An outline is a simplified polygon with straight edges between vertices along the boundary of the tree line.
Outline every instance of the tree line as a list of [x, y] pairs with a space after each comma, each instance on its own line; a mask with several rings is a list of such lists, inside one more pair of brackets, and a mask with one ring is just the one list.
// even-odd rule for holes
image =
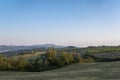
[[49, 48], [46, 52], [45, 54], [41, 54], [39, 57], [34, 60], [27, 60], [22, 57], [20, 57], [17, 59], [15, 59], [3, 56], [4, 55], [0, 55], [0, 71], [27, 71], [36, 72], [48, 70], [57, 68], [72, 64], [77, 63], [90, 62], [94, 62], [94, 59], [88, 56], [89, 57], [83, 57], [79, 54], [73, 53], [69, 53], [62, 51], [58, 53], [56, 52], [55, 48]]

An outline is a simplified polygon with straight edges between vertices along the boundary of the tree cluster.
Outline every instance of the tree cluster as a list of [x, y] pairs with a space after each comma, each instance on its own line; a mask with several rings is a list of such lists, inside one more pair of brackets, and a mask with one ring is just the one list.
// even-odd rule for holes
[[56, 52], [55, 48], [49, 48], [45, 54], [41, 54], [37, 59], [33, 60], [25, 60], [24, 58], [20, 57], [19, 58], [15, 60], [11, 58], [3, 57], [5, 56], [0, 55], [0, 70], [3, 71], [33, 71], [35, 72], [48, 70], [53, 69], [60, 67], [61, 67], [75, 63], [89, 62], [93, 62], [95, 61], [91, 58], [90, 57], [85, 59], [80, 56], [79, 54], [69, 53], [62, 51], [59, 53]]

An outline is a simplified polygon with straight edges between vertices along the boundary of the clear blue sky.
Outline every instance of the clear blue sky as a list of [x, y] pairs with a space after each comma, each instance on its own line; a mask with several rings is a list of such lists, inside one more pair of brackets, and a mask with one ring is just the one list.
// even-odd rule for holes
[[28, 45], [52, 43], [60, 45], [72, 45], [79, 46], [100, 45], [120, 45], [120, 0], [0, 0], [0, 44], [3, 45], [5, 44], [10, 45]]

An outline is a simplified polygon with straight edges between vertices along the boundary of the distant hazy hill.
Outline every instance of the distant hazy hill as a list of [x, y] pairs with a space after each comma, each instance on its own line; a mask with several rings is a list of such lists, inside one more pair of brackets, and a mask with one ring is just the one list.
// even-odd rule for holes
[[25, 46], [15, 46], [1, 45], [0, 48], [0, 52], [3, 52], [14, 51], [26, 49], [30, 49], [39, 48], [46, 48], [50, 47], [61, 48], [65, 46], [60, 46], [52, 44], [45, 44], [43, 45], [39, 45]]

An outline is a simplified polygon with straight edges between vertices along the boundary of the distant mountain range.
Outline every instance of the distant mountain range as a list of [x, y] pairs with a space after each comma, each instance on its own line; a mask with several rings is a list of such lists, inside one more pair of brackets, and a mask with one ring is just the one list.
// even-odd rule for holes
[[15, 51], [27, 49], [42, 48], [47, 48], [51, 47], [58, 48], [63, 48], [65, 46], [61, 46], [52, 44], [46, 44], [42, 45], [38, 45], [24, 46], [14, 46], [4, 45], [0, 45], [0, 53], [5, 52], [11, 51]]

